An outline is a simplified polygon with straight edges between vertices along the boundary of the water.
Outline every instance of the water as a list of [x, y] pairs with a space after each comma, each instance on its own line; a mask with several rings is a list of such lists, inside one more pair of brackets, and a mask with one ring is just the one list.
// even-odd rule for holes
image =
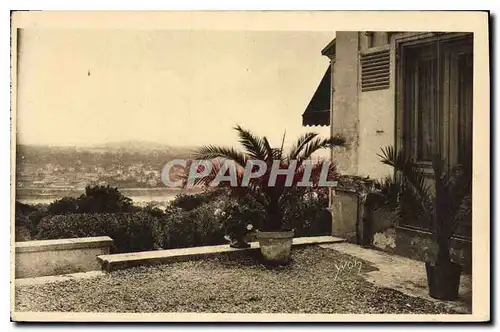
[[[153, 202], [157, 204], [165, 206], [180, 193], [191, 194], [198, 192], [193, 190], [188, 191], [186, 190], [173, 190], [169, 188], [165, 189], [126, 188], [128, 189], [119, 190], [126, 196], [133, 200], [133, 204], [139, 206], [144, 206]], [[29, 204], [49, 204], [64, 197], [77, 197], [84, 191], [55, 191], [49, 190], [48, 192], [43, 190], [36, 192], [31, 192], [24, 194], [22, 190], [18, 190], [16, 200], [22, 203]]]
[[[144, 206], [149, 203], [153, 202], [161, 204], [166, 204], [175, 198], [176, 194], [172, 194], [168, 195], [154, 196], [147, 195], [131, 196], [127, 196], [133, 200], [133, 204], [139, 206]], [[39, 198], [33, 197], [31, 198], [20, 198], [16, 200], [20, 202], [27, 204], [49, 204], [63, 197], [47, 198]]]

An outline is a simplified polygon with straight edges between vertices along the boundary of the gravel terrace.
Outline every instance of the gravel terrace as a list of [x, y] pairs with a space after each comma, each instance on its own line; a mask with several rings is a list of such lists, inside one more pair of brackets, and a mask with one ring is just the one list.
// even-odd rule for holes
[[[412, 297], [395, 290], [379, 287], [365, 280], [360, 273], [376, 270], [370, 263], [334, 250], [312, 246], [293, 250], [293, 262], [290, 266], [269, 268], [261, 265], [256, 257], [233, 258], [221, 257], [199, 261], [182, 262], [150, 267], [139, 267], [110, 273], [101, 277], [37, 285], [16, 286], [15, 297], [16, 311], [107, 312], [193, 312], [224, 313], [322, 313], [375, 314], [379, 313], [416, 314], [445, 314], [458, 313], [441, 303], [432, 302], [418, 297]], [[339, 272], [340, 265], [345, 267]]]

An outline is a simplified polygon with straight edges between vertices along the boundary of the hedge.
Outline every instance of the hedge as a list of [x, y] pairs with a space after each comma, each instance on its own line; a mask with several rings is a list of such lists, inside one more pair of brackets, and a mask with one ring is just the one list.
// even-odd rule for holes
[[[202, 193], [193, 197], [181, 195], [164, 211], [151, 207], [142, 208], [139, 212], [107, 213], [70, 213], [51, 215], [43, 208], [30, 213], [28, 218], [16, 216], [16, 226], [23, 226], [31, 232], [31, 238], [39, 240], [99, 236], [110, 236], [114, 241], [114, 253], [142, 251], [223, 244], [229, 243], [224, 238], [226, 232], [224, 218], [218, 216], [217, 210], [223, 210], [231, 198], [217, 193]], [[287, 223], [295, 229], [295, 237], [319, 235], [329, 235], [331, 230], [331, 215], [326, 209], [328, 202], [327, 192], [318, 191], [304, 195], [298, 195], [288, 206], [284, 207], [284, 213]], [[245, 224], [251, 224], [258, 228], [261, 220], [266, 216], [261, 207], [248, 197], [238, 200], [242, 210], [241, 222]], [[29, 240], [28, 235], [18, 232], [15, 240]]]
[[200, 206], [195, 209], [187, 211], [179, 208], [172, 208], [166, 211], [164, 219], [163, 233], [165, 237], [162, 245], [167, 249], [223, 244], [228, 242], [224, 238], [225, 233], [223, 223], [214, 214], [217, 205], [214, 201]]
[[125, 252], [146, 251], [156, 249], [161, 247], [163, 240], [163, 236], [161, 224], [161, 220], [145, 212], [139, 212], [135, 213], [109, 213], [87, 214], [70, 214], [49, 216], [42, 219], [38, 227], [38, 232], [36, 236], [37, 240], [69, 238], [103, 236], [110, 236], [114, 241], [114, 252]]

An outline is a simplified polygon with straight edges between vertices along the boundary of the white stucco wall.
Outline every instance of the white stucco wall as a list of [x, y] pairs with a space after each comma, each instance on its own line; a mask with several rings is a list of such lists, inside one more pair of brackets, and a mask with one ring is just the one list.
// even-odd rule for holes
[[365, 176], [376, 179], [382, 178], [391, 173], [390, 168], [380, 162], [380, 158], [376, 155], [381, 152], [381, 148], [394, 145], [395, 125], [394, 93], [391, 81], [391, 89], [360, 92], [359, 103], [359, 137], [358, 160], [358, 175]]
[[[378, 155], [381, 151], [381, 148], [395, 145], [396, 98], [395, 91], [396, 62], [394, 45], [388, 45], [390, 52], [390, 85], [388, 89], [362, 92], [360, 83], [358, 89], [359, 98], [358, 101], [359, 130], [358, 167], [358, 175], [365, 176], [375, 179], [383, 178], [392, 172], [391, 168], [381, 163]], [[360, 47], [362, 52], [368, 50], [366, 37], [366, 33], [360, 32]]]
[[334, 154], [334, 161], [338, 164], [340, 173], [353, 175], [357, 174], [358, 163], [359, 131], [358, 102], [358, 77], [359, 71], [358, 58], [359, 36], [358, 32], [336, 32], [336, 58], [333, 65], [332, 85], [334, 89], [332, 103], [332, 122], [333, 132], [342, 134], [346, 139], [346, 148], [336, 148]]

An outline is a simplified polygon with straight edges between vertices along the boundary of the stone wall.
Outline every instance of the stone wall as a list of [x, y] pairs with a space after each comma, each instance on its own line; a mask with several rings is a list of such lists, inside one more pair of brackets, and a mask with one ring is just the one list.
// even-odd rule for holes
[[[362, 245], [371, 245], [381, 250], [418, 260], [424, 261], [434, 259], [437, 252], [437, 247], [429, 232], [407, 227], [397, 226], [393, 224], [394, 217], [391, 211], [380, 209], [371, 212], [367, 212], [366, 206], [362, 203], [358, 194], [354, 191], [338, 189], [332, 199], [332, 235], [344, 238], [348, 241]], [[470, 272], [472, 267], [472, 242], [458, 237], [451, 240], [451, 248], [450, 252], [452, 260], [462, 265], [465, 272]], [[371, 220], [370, 228], [365, 227], [365, 222], [369, 222]], [[370, 234], [364, 234], [369, 228]], [[367, 244], [365, 239], [369, 239]]]
[[110, 249], [113, 242], [111, 238], [106, 236], [102, 237], [94, 237], [53, 240], [33, 241], [17, 242], [15, 249], [15, 278], [25, 278], [64, 274], [93, 271], [101, 269], [97, 256], [110, 253]]
[[[432, 260], [436, 257], [437, 251], [437, 244], [432, 240], [430, 232], [423, 231], [404, 227], [393, 227], [380, 232], [375, 233], [373, 239], [373, 245], [379, 249], [397, 254], [403, 256], [422, 261]], [[458, 238], [452, 238], [450, 253], [452, 261], [460, 264], [466, 273], [470, 273], [472, 269], [472, 242], [467, 240]]]
[[331, 214], [332, 212], [332, 235], [335, 236], [341, 237], [351, 242], [356, 242], [356, 221], [358, 217], [358, 194], [354, 191], [337, 189], [332, 197]]

